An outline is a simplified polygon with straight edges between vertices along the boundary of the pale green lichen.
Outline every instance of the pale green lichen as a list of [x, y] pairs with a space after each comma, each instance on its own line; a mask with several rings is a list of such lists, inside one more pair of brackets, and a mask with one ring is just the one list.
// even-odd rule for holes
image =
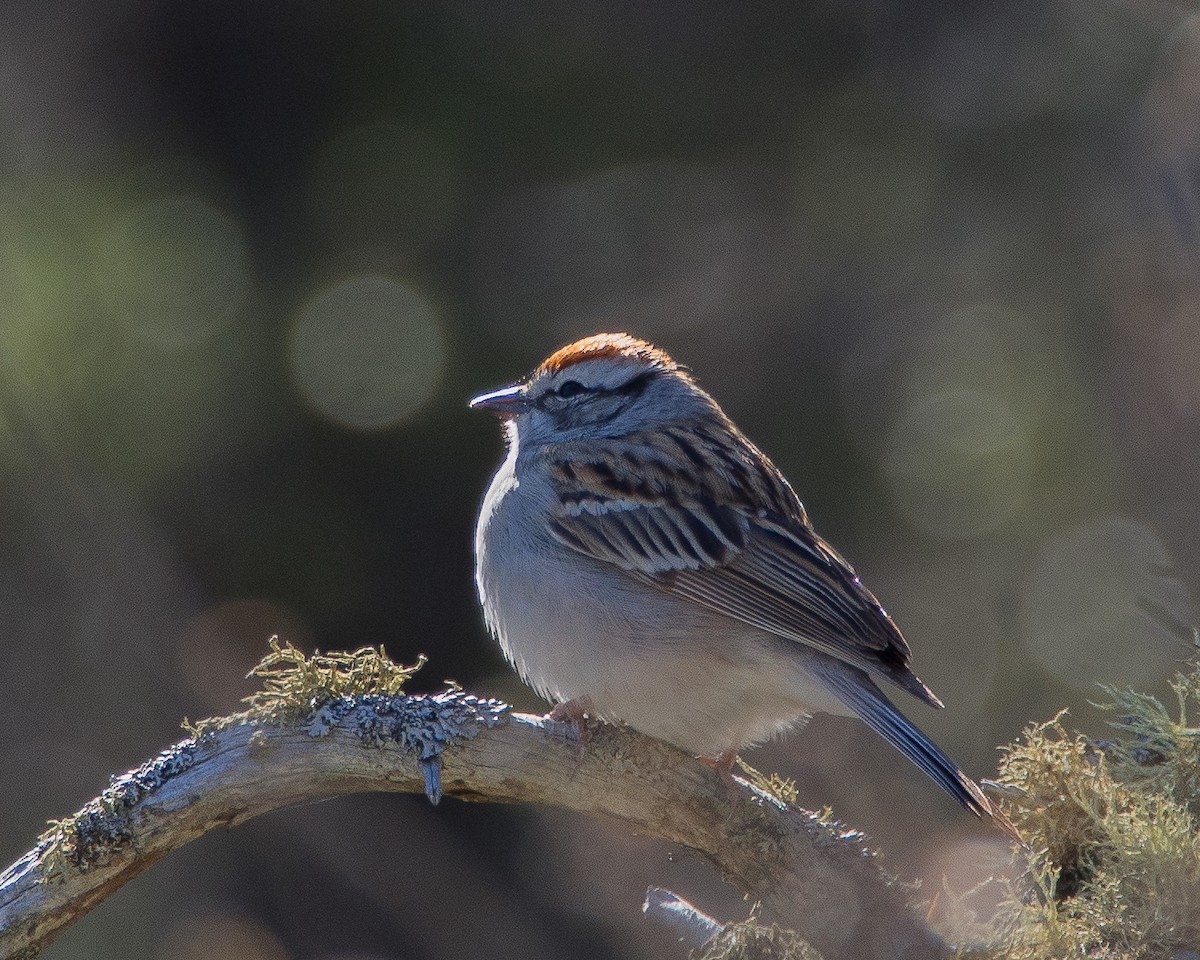
[[[1105, 686], [1106, 702], [1097, 705], [1113, 714], [1114, 739], [1094, 740], [1067, 729], [1065, 710], [1047, 722], [1027, 727], [1019, 741], [1006, 747], [994, 793], [1032, 851], [1025, 875], [1004, 883], [1002, 906], [997, 920], [974, 927], [977, 935], [957, 949], [959, 960], [1153, 960], [1200, 955], [1200, 714], [1200, 666], [1194, 666], [1171, 681], [1175, 700], [1169, 707], [1153, 696]], [[714, 939], [698, 956], [705, 960], [730, 957], [815, 957], [816, 953], [789, 953], [798, 946], [791, 935], [752, 922], [728, 926], [729, 940]], [[949, 900], [963, 930], [974, 892], [945, 891], [942, 912]], [[750, 782], [777, 795], [788, 793], [786, 785], [747, 768]], [[748, 938], [744, 949], [734, 942], [739, 933]]]
[[280, 726], [303, 719], [320, 704], [343, 696], [370, 695], [395, 696], [401, 694], [407, 681], [425, 665], [426, 659], [422, 654], [412, 666], [400, 665], [388, 658], [384, 647], [363, 647], [351, 652], [315, 653], [308, 655], [289, 643], [280, 643], [277, 636], [269, 640], [270, 651], [247, 676], [262, 680], [262, 688], [244, 699], [245, 710], [230, 715], [204, 719], [193, 724], [185, 719], [184, 728], [195, 737], [245, 723], [259, 723]]
[[798, 793], [795, 780], [790, 778], [785, 778], [776, 773], [764, 773], [752, 767], [739, 756], [736, 761], [747, 781], [760, 790], [776, 798], [783, 803], [789, 806], [795, 805], [798, 799]]
[[1094, 741], [1064, 728], [1064, 714], [1026, 730], [1021, 740], [1007, 748], [999, 780], [1006, 788], [1001, 802], [1034, 852], [1027, 887], [1011, 884], [1002, 918], [992, 932], [996, 939], [987, 951], [963, 951], [963, 956], [1042, 960], [1072, 956], [1106, 960], [1171, 957], [1200, 949], [1200, 838], [1197, 834], [1200, 801], [1200, 731], [1188, 718], [1200, 712], [1200, 667], [1195, 667], [1172, 681], [1176, 703], [1171, 711], [1153, 696], [1105, 687], [1117, 739]]

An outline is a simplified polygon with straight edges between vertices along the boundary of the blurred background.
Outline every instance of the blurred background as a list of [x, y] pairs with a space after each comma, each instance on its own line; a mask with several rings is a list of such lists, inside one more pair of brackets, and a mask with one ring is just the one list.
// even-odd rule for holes
[[[1098, 681], [1158, 692], [1192, 649], [1200, 562], [1200, 19], [1187, 4], [1132, 0], [762, 4], [445, 2], [170, 3], [165, 0], [8, 0], [0, 11], [0, 718], [0, 859], [15, 860], [43, 828], [181, 734], [178, 721], [234, 710], [271, 633], [311, 650], [384, 643], [396, 659], [431, 656], [417, 690], [451, 679], [535, 711], [545, 707], [516, 681], [484, 631], [472, 589], [473, 514], [502, 449], [496, 423], [465, 408], [471, 394], [508, 383], [563, 343], [596, 330], [626, 330], [654, 340], [685, 363], [792, 480], [820, 531], [847, 555], [907, 633], [919, 673], [949, 705], [941, 714], [907, 702], [910, 714], [975, 776], [994, 774], [998, 746], [1066, 705], [1073, 724], [1101, 734]], [[466, 957], [681, 958], [683, 951], [638, 912], [647, 884], [667, 885], [725, 919], [744, 916], [748, 906], [685, 852], [552, 811], [370, 796], [284, 811], [199, 842], [155, 867], [62, 937], [46, 956], [308, 960]], [[1004, 847], [860, 724], [819, 718], [803, 732], [750, 754], [752, 764], [798, 778], [802, 798], [866, 830], [895, 872], [963, 892], [1004, 864]]]

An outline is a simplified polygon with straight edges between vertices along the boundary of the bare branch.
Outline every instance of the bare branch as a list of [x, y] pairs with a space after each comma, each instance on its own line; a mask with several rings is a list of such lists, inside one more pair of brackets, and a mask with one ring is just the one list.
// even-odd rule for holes
[[435, 697], [367, 695], [338, 697], [315, 708], [300, 723], [280, 725], [244, 721], [177, 743], [154, 760], [120, 779], [76, 815], [53, 826], [32, 851], [0, 875], [0, 956], [35, 957], [61, 930], [169, 852], [218, 826], [233, 826], [262, 813], [299, 802], [365, 791], [426, 792], [435, 802], [440, 793], [471, 801], [540, 803], [626, 821], [640, 832], [690, 848], [832, 960], [948, 957], [949, 949], [910, 907], [901, 888], [890, 880], [865, 850], [859, 835], [750, 790], [731, 803], [719, 778], [684, 753], [623, 728], [597, 724], [582, 760], [560, 725], [510, 711], [503, 705], [451, 690]]

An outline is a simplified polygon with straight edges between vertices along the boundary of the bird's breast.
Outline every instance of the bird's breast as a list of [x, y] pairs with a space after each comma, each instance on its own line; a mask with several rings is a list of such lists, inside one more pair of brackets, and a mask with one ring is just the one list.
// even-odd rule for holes
[[548, 529], [549, 492], [522, 478], [520, 484], [502, 467], [485, 499], [476, 534], [476, 579], [487, 622], [505, 654], [526, 681], [548, 699], [562, 701], [588, 696], [603, 717], [621, 720], [697, 754], [716, 755], [732, 745], [756, 742], [804, 716], [807, 697], [797, 697], [801, 675], [787, 649], [794, 645], [656, 589], [619, 568], [571, 550], [554, 539]]
[[552, 537], [548, 524], [553, 492], [540, 488], [535, 480], [518, 480], [503, 466], [494, 479], [483, 504], [476, 531], [476, 583], [487, 622], [505, 654], [525, 679], [546, 696], [561, 700], [586, 695], [603, 658], [604, 638], [628, 634], [629, 605], [622, 571], [604, 569], [599, 563], [570, 550]]

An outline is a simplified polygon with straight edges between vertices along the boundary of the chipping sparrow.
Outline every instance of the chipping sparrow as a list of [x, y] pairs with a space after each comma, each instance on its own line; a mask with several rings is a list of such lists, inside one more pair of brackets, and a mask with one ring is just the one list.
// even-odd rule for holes
[[623, 334], [600, 334], [561, 348], [519, 384], [477, 397], [470, 404], [503, 418], [509, 449], [484, 498], [476, 529], [476, 580], [487, 623], [520, 676], [557, 705], [551, 716], [574, 720], [583, 735], [583, 714], [619, 721], [706, 759], [730, 783], [736, 752], [800, 724], [815, 712], [859, 716], [972, 813], [1013, 829], [969, 777], [895, 708], [875, 682], [883, 679], [937, 708], [943, 705], [909, 668], [910, 650], [898, 629], [845, 560], [813, 531], [800, 500], [776, 466], [745, 437], [686, 370], [653, 345]]

